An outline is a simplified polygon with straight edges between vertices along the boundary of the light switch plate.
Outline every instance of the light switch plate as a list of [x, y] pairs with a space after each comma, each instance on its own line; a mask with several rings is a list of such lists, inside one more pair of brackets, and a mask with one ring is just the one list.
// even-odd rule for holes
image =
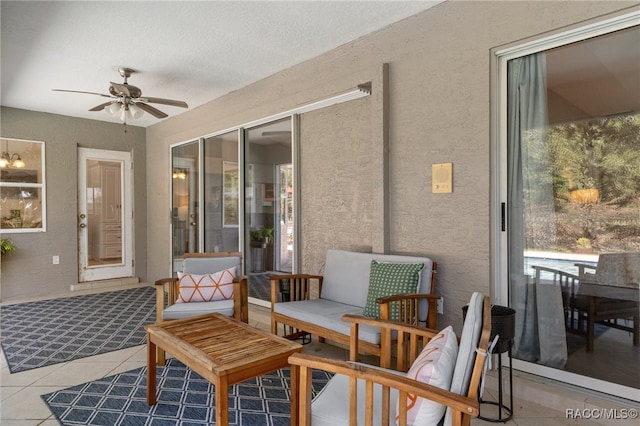
[[437, 164], [432, 164], [432, 193], [452, 193], [452, 163], [439, 163]]

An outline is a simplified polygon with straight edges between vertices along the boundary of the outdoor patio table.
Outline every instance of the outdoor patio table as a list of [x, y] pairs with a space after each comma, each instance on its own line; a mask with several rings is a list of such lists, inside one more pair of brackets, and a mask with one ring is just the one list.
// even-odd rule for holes
[[[292, 354], [304, 350], [300, 344], [252, 327], [246, 324], [219, 314], [209, 314], [190, 318], [165, 322], [146, 326], [147, 334], [147, 400], [149, 405], [156, 404], [156, 377], [157, 347], [160, 347], [213, 384], [215, 389], [216, 424], [220, 426], [228, 425], [228, 386], [288, 366], [288, 357]], [[291, 365], [291, 424], [297, 424], [298, 382], [299, 367]]]

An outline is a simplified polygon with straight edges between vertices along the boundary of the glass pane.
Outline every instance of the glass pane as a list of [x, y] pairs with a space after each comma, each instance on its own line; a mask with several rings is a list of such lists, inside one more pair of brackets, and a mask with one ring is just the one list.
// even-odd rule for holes
[[[292, 164], [291, 119], [285, 119], [245, 131], [245, 222], [246, 248], [245, 253], [246, 269], [249, 279], [249, 293], [251, 297], [270, 301], [269, 284], [268, 277], [276, 273], [292, 271], [291, 257], [288, 253], [293, 253], [293, 212], [288, 216], [282, 214], [283, 203], [293, 208], [293, 192], [287, 195], [286, 186], [293, 175], [292, 167], [288, 178], [286, 172], [284, 179], [281, 175], [284, 166]], [[285, 257], [282, 256], [282, 243], [291, 240], [285, 244]], [[285, 200], [281, 199], [284, 190]]]
[[2, 214], [1, 228], [7, 230], [30, 228], [40, 228], [42, 225], [42, 190], [38, 188], [24, 187], [3, 187], [0, 188], [0, 210]]
[[293, 251], [294, 215], [293, 192], [293, 168], [292, 164], [278, 165], [278, 180], [276, 185], [279, 201], [276, 221], [279, 230], [276, 234], [278, 238], [276, 242], [276, 246], [278, 250], [276, 253], [276, 270], [291, 273], [293, 270]]
[[117, 264], [122, 264], [122, 244], [123, 240], [122, 233], [122, 162], [87, 160], [87, 218], [86, 222], [88, 230], [87, 236], [88, 258], [88, 266], [95, 266]]
[[[640, 32], [638, 27], [549, 51], [512, 60], [509, 64], [508, 148], [509, 166], [508, 197], [510, 304], [517, 312], [514, 356], [527, 361], [635, 388], [640, 388], [639, 360], [640, 270], [640, 115], [630, 111], [628, 92], [599, 89], [616, 87], [628, 72], [636, 76], [635, 102], [640, 99], [637, 77], [640, 73], [640, 50], [607, 62], [616, 56], [612, 50], [630, 36], [640, 44]], [[597, 53], [600, 60], [574, 67], [573, 56], [584, 50]], [[616, 363], [611, 363], [611, 353], [615, 353]]]
[[0, 143], [0, 184], [1, 188], [0, 203], [1, 222], [0, 229], [10, 232], [32, 232], [44, 229], [44, 204], [45, 200], [44, 193], [44, 143], [40, 142], [1, 138]]
[[240, 192], [239, 183], [238, 150], [238, 131], [233, 131], [225, 134], [205, 139], [204, 146], [204, 183], [205, 187], [204, 196], [205, 209], [204, 226], [204, 252], [230, 251], [239, 251], [239, 196]]
[[199, 181], [199, 143], [196, 141], [172, 148], [172, 233], [174, 266], [180, 261], [184, 253], [193, 253], [199, 251], [198, 234], [198, 225], [199, 205], [198, 201]]

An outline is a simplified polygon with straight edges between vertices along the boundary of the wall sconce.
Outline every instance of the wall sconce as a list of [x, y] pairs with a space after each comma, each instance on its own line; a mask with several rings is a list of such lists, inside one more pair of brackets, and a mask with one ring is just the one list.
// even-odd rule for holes
[[24, 168], [26, 165], [24, 161], [23, 161], [18, 153], [11, 154], [10, 155], [8, 151], [4, 151], [0, 157], [0, 168], [5, 168], [9, 167], [18, 168]]
[[186, 170], [182, 169], [174, 169], [173, 173], [172, 175], [173, 179], [179, 179], [184, 180], [187, 178], [187, 174]]

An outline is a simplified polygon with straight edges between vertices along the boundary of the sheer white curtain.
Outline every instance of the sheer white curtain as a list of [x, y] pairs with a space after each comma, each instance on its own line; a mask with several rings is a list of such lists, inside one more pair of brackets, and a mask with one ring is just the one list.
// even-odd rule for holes
[[550, 180], [543, 179], [550, 172], [546, 149], [546, 131], [548, 124], [546, 86], [546, 60], [543, 52], [511, 60], [508, 65], [508, 119], [507, 124], [508, 138], [508, 223], [510, 306], [516, 310], [516, 332], [513, 348], [513, 355], [520, 359], [560, 368], [566, 363], [567, 353], [561, 291], [558, 286], [541, 284], [532, 280], [525, 271], [524, 253], [527, 245], [525, 241], [526, 217], [532, 217], [532, 210], [553, 217], [553, 194]]

